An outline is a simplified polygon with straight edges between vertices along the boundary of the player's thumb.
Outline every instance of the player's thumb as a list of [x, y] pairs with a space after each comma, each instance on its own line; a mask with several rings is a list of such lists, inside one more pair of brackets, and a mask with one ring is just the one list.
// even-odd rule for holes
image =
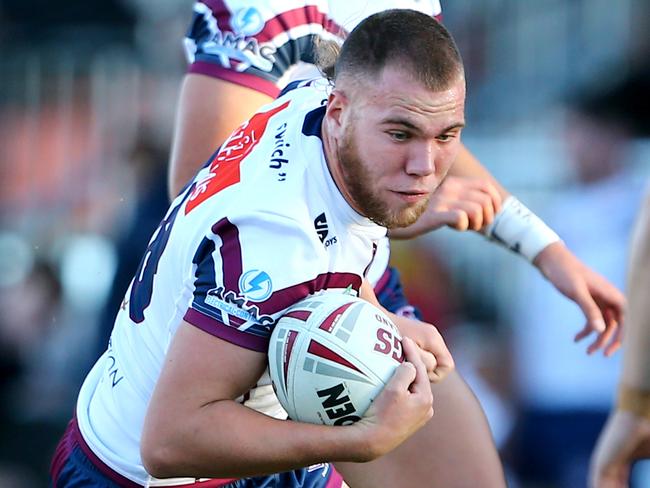
[[417, 373], [417, 368], [413, 361], [417, 361], [421, 362], [417, 352], [417, 345], [409, 338], [405, 337], [402, 341], [402, 345], [406, 356], [406, 361], [402, 362], [396, 369], [388, 384], [399, 389], [406, 389], [415, 381]]
[[389, 386], [395, 389], [400, 391], [407, 390], [414, 381], [416, 377], [416, 369], [413, 364], [406, 362], [402, 362], [396, 369], [387, 386]]

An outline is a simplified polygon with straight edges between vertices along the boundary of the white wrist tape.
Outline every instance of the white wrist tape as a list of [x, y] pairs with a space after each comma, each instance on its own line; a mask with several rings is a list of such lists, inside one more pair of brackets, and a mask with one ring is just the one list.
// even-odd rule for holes
[[560, 237], [539, 218], [515, 197], [511, 195], [503, 203], [501, 210], [496, 214], [493, 222], [485, 229], [484, 233], [490, 240], [494, 240], [525, 257], [532, 263], [538, 253], [552, 243], [560, 241]]

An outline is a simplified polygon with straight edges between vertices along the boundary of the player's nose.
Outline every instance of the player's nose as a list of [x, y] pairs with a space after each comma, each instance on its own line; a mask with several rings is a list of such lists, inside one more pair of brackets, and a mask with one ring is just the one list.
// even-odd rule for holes
[[429, 176], [435, 172], [435, 164], [437, 145], [431, 141], [421, 141], [413, 146], [409, 156], [405, 169], [407, 174], [420, 177]]

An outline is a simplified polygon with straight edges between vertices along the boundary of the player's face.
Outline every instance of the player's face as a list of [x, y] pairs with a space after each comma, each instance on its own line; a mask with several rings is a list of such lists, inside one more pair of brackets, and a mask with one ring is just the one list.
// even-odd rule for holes
[[349, 96], [348, 113], [341, 116], [340, 134], [337, 140], [336, 154], [337, 166], [332, 172], [343, 181], [337, 181], [349, 202], [362, 214], [380, 224], [390, 228], [407, 226], [415, 222], [425, 209], [432, 193], [444, 179], [460, 148], [460, 135], [464, 122], [465, 82], [461, 77], [444, 91], [432, 92], [416, 81], [405, 71], [387, 67], [377, 82], [363, 87]]

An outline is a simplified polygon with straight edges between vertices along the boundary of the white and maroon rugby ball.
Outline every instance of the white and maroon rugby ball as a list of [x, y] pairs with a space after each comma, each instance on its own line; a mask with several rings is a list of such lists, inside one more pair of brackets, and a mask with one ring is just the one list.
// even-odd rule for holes
[[272, 334], [269, 349], [269, 372], [275, 390], [281, 404], [293, 420], [330, 425], [346, 425], [358, 421], [403, 360], [401, 336], [397, 328], [383, 312], [365, 300], [341, 293], [327, 292], [321, 295], [305, 299], [295, 305], [278, 321]]

